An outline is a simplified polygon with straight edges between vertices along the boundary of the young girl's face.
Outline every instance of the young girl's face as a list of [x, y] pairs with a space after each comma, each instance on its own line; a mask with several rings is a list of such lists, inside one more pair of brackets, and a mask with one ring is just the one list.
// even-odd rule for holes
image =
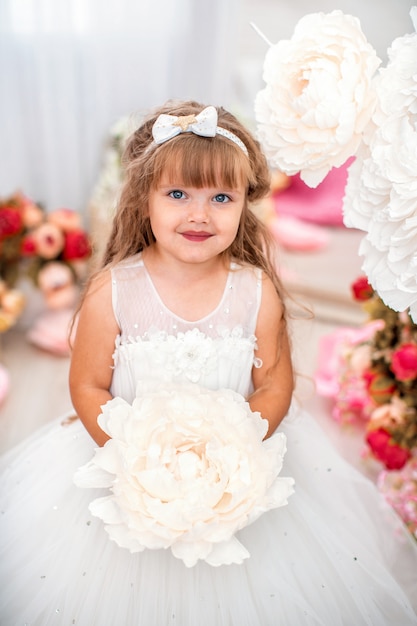
[[245, 201], [246, 189], [243, 183], [232, 190], [221, 186], [196, 188], [173, 181], [163, 176], [158, 185], [150, 194], [149, 203], [149, 216], [153, 233], [156, 240], [155, 246], [158, 251], [183, 262], [192, 263], [202, 263], [210, 261], [229, 248], [235, 239]]

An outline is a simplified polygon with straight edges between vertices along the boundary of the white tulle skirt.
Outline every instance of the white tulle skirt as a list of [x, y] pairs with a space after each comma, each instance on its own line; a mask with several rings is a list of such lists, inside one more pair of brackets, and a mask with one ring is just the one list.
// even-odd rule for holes
[[81, 626], [304, 626], [417, 625], [417, 546], [394, 513], [388, 508], [371, 483], [343, 460], [311, 417], [300, 411], [293, 411], [280, 428], [287, 434], [288, 450], [282, 475], [295, 477], [295, 490], [287, 506], [268, 512], [238, 534], [251, 555], [243, 564], [213, 567], [202, 562], [189, 569], [166, 549], [132, 554], [109, 540], [101, 521], [91, 516], [88, 510], [89, 502], [99, 495], [98, 491], [77, 488], [73, 483], [73, 472], [92, 457], [94, 444], [78, 420], [63, 427], [61, 419], [46, 427], [2, 458], [1, 488], [0, 619], [1, 626], [69, 626], [73, 624]]

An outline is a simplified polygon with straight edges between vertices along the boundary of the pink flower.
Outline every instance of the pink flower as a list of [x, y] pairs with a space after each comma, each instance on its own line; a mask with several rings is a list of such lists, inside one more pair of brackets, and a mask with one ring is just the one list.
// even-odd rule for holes
[[384, 495], [388, 502], [398, 513], [417, 540], [417, 456], [410, 459], [406, 465], [399, 471], [382, 471], [378, 477], [377, 483], [378, 487]]
[[360, 375], [370, 367], [371, 363], [372, 352], [370, 344], [360, 344], [353, 350], [350, 356], [349, 360], [351, 369], [354, 374]]
[[44, 214], [41, 208], [31, 201], [27, 199], [24, 199], [22, 205], [23, 220], [25, 227], [31, 229], [36, 227], [40, 225], [43, 220]]
[[53, 211], [48, 215], [48, 222], [55, 224], [58, 228], [64, 232], [79, 230], [81, 226], [81, 219], [79, 214], [73, 210], [65, 208], [61, 208]]
[[398, 380], [403, 381], [409, 381], [414, 380], [417, 376], [417, 344], [414, 343], [402, 344], [398, 349], [393, 352], [390, 368]]
[[44, 223], [35, 230], [33, 234], [33, 238], [35, 242], [37, 254], [45, 259], [53, 259], [57, 257], [63, 249], [65, 240], [63, 234], [59, 228], [53, 224], [48, 223]]
[[344, 423], [353, 422], [359, 420], [368, 420], [370, 413], [374, 408], [374, 404], [368, 394], [363, 377], [354, 373], [351, 369], [347, 368], [342, 373], [340, 379], [340, 388], [335, 398], [335, 404], [333, 408], [332, 415], [335, 420]]
[[77, 291], [74, 280], [74, 276], [70, 268], [65, 263], [53, 261], [44, 265], [39, 272], [38, 277], [38, 285], [44, 296], [48, 308], [53, 309], [59, 309], [71, 307], [74, 303], [77, 295]]

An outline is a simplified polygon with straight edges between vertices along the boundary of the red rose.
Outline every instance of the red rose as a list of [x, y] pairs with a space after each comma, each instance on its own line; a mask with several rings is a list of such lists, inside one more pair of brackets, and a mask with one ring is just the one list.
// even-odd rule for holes
[[77, 259], [83, 259], [88, 258], [91, 254], [91, 247], [89, 239], [85, 232], [81, 230], [73, 230], [65, 233], [65, 241], [62, 255], [63, 259], [69, 261]]
[[37, 250], [36, 242], [35, 242], [34, 238], [28, 235], [29, 236], [24, 237], [21, 243], [21, 252], [22, 256], [27, 257], [33, 256], [36, 254]]
[[367, 391], [372, 400], [378, 404], [384, 404], [389, 402], [396, 389], [395, 381], [391, 378], [374, 370], [367, 370], [363, 375]]
[[411, 456], [411, 452], [406, 448], [404, 448], [394, 443], [389, 433], [384, 429], [380, 428], [369, 432], [366, 437], [366, 441], [375, 457], [384, 464], [387, 469], [392, 470], [397, 470], [403, 467]]
[[392, 359], [390, 368], [398, 380], [403, 381], [409, 381], [414, 380], [417, 376], [417, 344], [411, 343], [402, 345], [392, 353]]
[[16, 209], [11, 207], [0, 207], [0, 238], [4, 238], [19, 233], [23, 225], [22, 216], [20, 211]]
[[360, 302], [368, 300], [373, 296], [374, 290], [371, 285], [370, 285], [366, 276], [362, 276], [357, 279], [354, 282], [351, 286], [352, 293], [355, 300]]

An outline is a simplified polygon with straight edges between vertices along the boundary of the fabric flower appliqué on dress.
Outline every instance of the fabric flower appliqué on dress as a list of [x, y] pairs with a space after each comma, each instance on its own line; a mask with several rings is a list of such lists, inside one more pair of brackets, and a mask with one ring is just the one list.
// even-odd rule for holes
[[112, 540], [132, 553], [150, 549], [171, 549], [173, 555], [191, 568], [201, 559], [214, 566], [241, 562], [251, 555], [235, 536], [236, 532], [254, 521], [267, 510], [284, 506], [293, 491], [293, 479], [279, 476], [286, 448], [286, 439], [284, 433], [277, 433], [264, 441], [268, 423], [257, 413], [253, 413], [243, 397], [230, 390], [212, 391], [190, 383], [182, 385], [167, 384], [139, 385], [132, 406], [117, 396], [103, 406], [98, 421], [102, 429], [111, 437], [102, 448], [97, 449], [92, 460], [76, 472], [75, 481], [79, 487], [109, 488], [110, 493], [91, 502], [90, 512], [104, 521], [105, 528]]
[[184, 375], [190, 382], [198, 382], [202, 371], [208, 372], [216, 367], [217, 363], [217, 353], [213, 344], [213, 339], [204, 334], [196, 328], [184, 333], [178, 333], [176, 337], [169, 335], [168, 340], [173, 344], [174, 354], [173, 363], [174, 375]]

